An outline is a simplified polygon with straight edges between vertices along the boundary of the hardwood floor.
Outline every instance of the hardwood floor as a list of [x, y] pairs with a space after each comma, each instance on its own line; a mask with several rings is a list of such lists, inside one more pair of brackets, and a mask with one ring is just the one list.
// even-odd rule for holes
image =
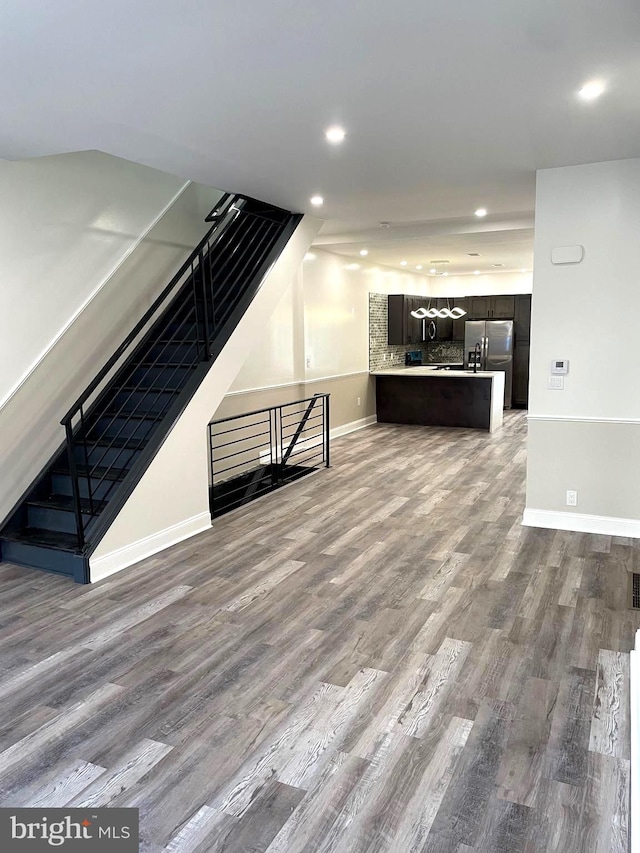
[[212, 530], [89, 588], [6, 564], [0, 565], [0, 805], [116, 805], [139, 807], [144, 850], [292, 853], [391, 851], [395, 853], [616, 853], [628, 850], [629, 814], [628, 654], [640, 617], [626, 608], [626, 572], [640, 569], [640, 541], [523, 528], [526, 420], [522, 412], [510, 412], [499, 433], [378, 425], [333, 442], [333, 467], [217, 521]]

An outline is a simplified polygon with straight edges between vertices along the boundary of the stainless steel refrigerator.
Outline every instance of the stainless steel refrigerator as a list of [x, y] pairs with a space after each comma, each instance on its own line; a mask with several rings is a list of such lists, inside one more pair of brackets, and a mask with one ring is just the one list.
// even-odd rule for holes
[[465, 333], [464, 354], [466, 367], [472, 369], [476, 360], [479, 370], [496, 371], [500, 370], [505, 372], [505, 387], [504, 408], [511, 408], [512, 394], [513, 352], [513, 320], [473, 320], [465, 322]]

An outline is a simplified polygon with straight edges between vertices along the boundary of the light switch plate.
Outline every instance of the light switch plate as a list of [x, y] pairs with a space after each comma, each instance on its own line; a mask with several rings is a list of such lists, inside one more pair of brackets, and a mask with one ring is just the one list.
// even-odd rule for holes
[[561, 376], [548, 376], [548, 389], [553, 390], [564, 390], [564, 376], [560, 375]]

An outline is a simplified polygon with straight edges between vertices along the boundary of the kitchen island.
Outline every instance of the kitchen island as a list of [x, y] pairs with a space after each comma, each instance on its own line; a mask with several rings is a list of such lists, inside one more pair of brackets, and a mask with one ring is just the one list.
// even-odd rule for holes
[[378, 422], [482, 429], [493, 432], [502, 425], [504, 394], [504, 372], [453, 370], [438, 370], [428, 366], [415, 366], [374, 371], [370, 374], [376, 377], [376, 406]]

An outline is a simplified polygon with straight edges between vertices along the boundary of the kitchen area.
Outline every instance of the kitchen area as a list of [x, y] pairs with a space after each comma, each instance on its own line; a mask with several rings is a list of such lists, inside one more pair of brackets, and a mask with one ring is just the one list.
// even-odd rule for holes
[[505, 294], [440, 297], [371, 293], [369, 305], [370, 322], [369, 373], [375, 377], [377, 418], [379, 422], [474, 428], [493, 432], [501, 426], [503, 409], [527, 407], [528, 395], [531, 294]]

